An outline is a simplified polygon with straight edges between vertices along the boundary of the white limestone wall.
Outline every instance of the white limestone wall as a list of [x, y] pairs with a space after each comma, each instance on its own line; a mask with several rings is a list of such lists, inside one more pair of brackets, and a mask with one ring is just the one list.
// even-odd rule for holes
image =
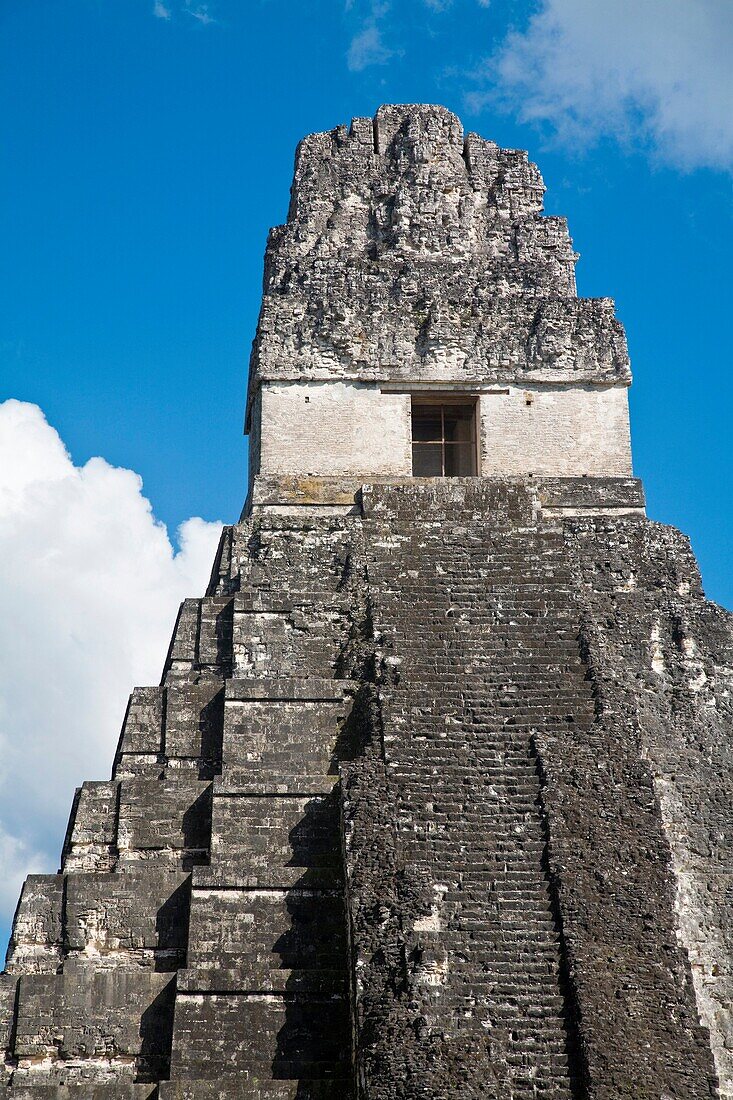
[[484, 476], [512, 476], [532, 473], [538, 476], [589, 476], [622, 477], [631, 476], [631, 453], [627, 386], [568, 386], [536, 385], [524, 387], [509, 387], [506, 393], [483, 393], [480, 398], [481, 440], [481, 471]]
[[[250, 444], [251, 475], [273, 476], [402, 477], [411, 475], [410, 394], [380, 391], [379, 384], [343, 381], [275, 382], [263, 384], [252, 409]], [[609, 386], [537, 384], [479, 393], [481, 472], [482, 476], [581, 476], [626, 477], [632, 475], [627, 386]]]
[[260, 415], [258, 472], [264, 475], [377, 476], [381, 477], [410, 476], [411, 469], [410, 396], [405, 394], [382, 393], [377, 385], [335, 381], [329, 382], [268, 383], [262, 386], [258, 408], [253, 408], [253, 420]]

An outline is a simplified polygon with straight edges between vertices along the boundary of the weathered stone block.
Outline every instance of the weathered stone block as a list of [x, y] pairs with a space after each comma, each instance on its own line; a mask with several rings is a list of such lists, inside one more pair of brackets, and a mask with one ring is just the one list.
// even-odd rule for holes
[[350, 1049], [347, 1002], [333, 997], [322, 999], [266, 994], [250, 995], [180, 994], [176, 1008], [176, 1033], [178, 1038], [172, 1068], [173, 1079], [236, 1081], [256, 1096], [261, 1083], [279, 1079], [311, 1081], [320, 1079], [348, 1081]]
[[123, 725], [118, 752], [127, 753], [157, 754], [161, 752], [163, 747], [163, 689], [159, 687], [136, 687], [130, 697]]
[[27, 975], [20, 979], [15, 1053], [22, 1060], [50, 1059], [62, 1068], [65, 1060], [105, 1059], [137, 1062], [149, 1072], [157, 1074], [164, 1072], [170, 1041], [175, 980], [168, 975], [125, 969], [102, 970], [79, 964], [68, 963], [62, 975]]
[[40, 972], [56, 973], [62, 959], [64, 875], [31, 875], [25, 881], [15, 916], [5, 969], [11, 974]]
[[62, 869], [70, 871], [107, 871], [113, 866], [116, 856], [119, 786], [117, 782], [86, 782], [77, 792], [71, 814], [62, 856]]
[[169, 857], [175, 865], [181, 861], [185, 864], [204, 862], [207, 856], [209, 845], [211, 814], [211, 783], [187, 779], [147, 780], [129, 780], [121, 785], [120, 798], [118, 841], [119, 859], [128, 863], [160, 853], [162, 858]]
[[192, 899], [192, 934], [189, 949], [188, 969], [181, 987], [191, 991], [210, 990], [298, 992], [309, 990], [344, 994], [347, 974], [343, 965], [346, 951], [346, 928], [343, 898], [339, 893], [296, 889], [215, 890], [196, 889]]
[[66, 944], [69, 951], [101, 956], [128, 965], [131, 954], [141, 962], [145, 960], [161, 969], [171, 969], [171, 962], [186, 960], [190, 876], [154, 869], [139, 869], [124, 874], [68, 875], [66, 890]]
[[170, 684], [166, 693], [165, 751], [169, 759], [178, 758], [204, 762], [213, 771], [221, 762], [221, 736], [224, 698], [223, 687], [220, 682], [210, 683], [205, 682], [194, 684]]

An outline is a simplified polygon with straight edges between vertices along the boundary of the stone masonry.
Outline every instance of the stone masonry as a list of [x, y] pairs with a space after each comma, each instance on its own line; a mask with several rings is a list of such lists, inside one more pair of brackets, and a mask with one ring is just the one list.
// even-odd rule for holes
[[[541, 216], [542, 180], [525, 155], [463, 133], [456, 117], [439, 107], [402, 106], [301, 143], [287, 225], [273, 231], [267, 249], [264, 298], [250, 372], [251, 482], [243, 517], [223, 533], [206, 595], [182, 604], [159, 686], [133, 689], [109, 781], [85, 783], [76, 794], [57, 875], [30, 875], [21, 893], [0, 992], [5, 1052], [1, 1083], [10, 1100], [485, 1100], [733, 1100], [731, 909], [733, 902], [733, 620], [705, 599], [689, 543], [679, 532], [646, 519], [641, 485], [631, 477], [626, 397], [630, 377], [624, 337], [610, 301], [575, 297], [574, 254], [563, 220]], [[468, 403], [476, 421], [474, 476], [412, 477], [416, 405]]]

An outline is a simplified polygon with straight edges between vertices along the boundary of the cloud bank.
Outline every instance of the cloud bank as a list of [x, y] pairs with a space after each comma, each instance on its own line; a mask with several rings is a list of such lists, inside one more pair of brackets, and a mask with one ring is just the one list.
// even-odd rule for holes
[[523, 32], [511, 32], [478, 72], [478, 89], [468, 96], [469, 106], [476, 110], [498, 99], [522, 120], [548, 127], [564, 144], [586, 146], [605, 136], [624, 141], [642, 142], [663, 161], [686, 170], [702, 167], [730, 170], [733, 166], [733, 65], [733, 5], [730, 0], [608, 0], [600, 5], [583, 0], [544, 0]]
[[156, 520], [136, 472], [110, 466], [102, 457], [91, 458], [83, 467], [75, 467], [60, 438], [37, 406], [10, 400], [0, 404], [0, 788], [0, 921], [10, 919], [25, 873], [55, 870], [74, 787], [85, 779], [107, 778], [128, 695], [134, 685], [158, 683], [179, 602], [205, 589], [221, 526], [191, 517], [178, 530], [179, 551], [174, 550], [165, 527]]

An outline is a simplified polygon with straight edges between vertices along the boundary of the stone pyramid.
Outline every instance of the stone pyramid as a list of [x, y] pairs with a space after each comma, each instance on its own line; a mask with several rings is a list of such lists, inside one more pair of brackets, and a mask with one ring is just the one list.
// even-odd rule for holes
[[687, 538], [646, 518], [641, 486], [631, 475], [627, 396], [630, 374], [624, 334], [609, 300], [576, 297], [573, 248], [563, 218], [542, 216], [542, 178], [526, 155], [463, 132], [458, 119], [440, 106], [386, 106], [372, 118], [304, 139], [298, 150], [288, 221], [268, 238], [262, 310], [253, 349], [247, 417], [251, 456], [249, 495], [240, 522], [224, 530], [206, 594], [182, 604], [159, 686], [133, 689], [109, 781], [85, 783], [75, 796], [58, 875], [30, 876], [21, 893], [1, 989], [7, 1097], [166, 1100], [696, 1100], [733, 1097], [731, 993], [733, 632], [730, 614], [706, 601]]

